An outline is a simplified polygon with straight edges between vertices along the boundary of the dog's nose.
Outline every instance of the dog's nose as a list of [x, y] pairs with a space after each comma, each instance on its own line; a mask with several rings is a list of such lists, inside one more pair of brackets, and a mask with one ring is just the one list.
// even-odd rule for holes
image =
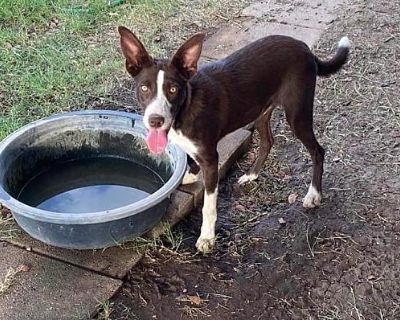
[[149, 124], [151, 128], [159, 128], [163, 125], [165, 121], [164, 117], [161, 116], [156, 114], [153, 114], [149, 116]]

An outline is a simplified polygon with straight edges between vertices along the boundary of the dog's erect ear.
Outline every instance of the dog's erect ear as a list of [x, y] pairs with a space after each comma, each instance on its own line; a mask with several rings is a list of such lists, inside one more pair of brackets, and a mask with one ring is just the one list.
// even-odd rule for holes
[[178, 50], [173, 57], [171, 62], [182, 74], [184, 76], [188, 79], [192, 77], [197, 71], [197, 64], [200, 57], [201, 52], [204, 39], [205, 35], [200, 33], [195, 35], [185, 42]]
[[120, 35], [120, 41], [123, 54], [126, 59], [126, 69], [132, 76], [136, 76], [145, 66], [151, 66], [152, 60], [143, 45], [135, 35], [128, 29], [122, 26], [118, 26], [118, 31]]

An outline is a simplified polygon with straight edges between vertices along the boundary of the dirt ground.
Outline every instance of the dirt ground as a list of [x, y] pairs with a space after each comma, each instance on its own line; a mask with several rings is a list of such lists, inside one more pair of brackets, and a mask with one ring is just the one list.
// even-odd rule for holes
[[[323, 186], [325, 200], [319, 209], [306, 210], [301, 206], [301, 198], [305, 195], [310, 178], [310, 158], [306, 151], [292, 135], [280, 111], [275, 113], [273, 125], [276, 142], [258, 181], [239, 187], [236, 183], [238, 177], [248, 168], [256, 156], [257, 133], [250, 152], [233, 168], [228, 178], [221, 182], [219, 203], [218, 242], [216, 250], [209, 256], [197, 255], [194, 246], [201, 222], [199, 210], [195, 211], [174, 229], [176, 234], [182, 234], [184, 239], [180, 246], [155, 246], [129, 274], [123, 287], [111, 301], [112, 310], [110, 319], [319, 319], [400, 319], [400, 225], [398, 221], [400, 204], [400, 96], [398, 88], [400, 76], [400, 1], [357, 0], [347, 7], [322, 38], [315, 51], [322, 58], [331, 54], [341, 36], [348, 35], [355, 45], [348, 65], [337, 76], [319, 80], [315, 102], [315, 131], [327, 153]], [[288, 195], [299, 194], [296, 202], [289, 204]]]

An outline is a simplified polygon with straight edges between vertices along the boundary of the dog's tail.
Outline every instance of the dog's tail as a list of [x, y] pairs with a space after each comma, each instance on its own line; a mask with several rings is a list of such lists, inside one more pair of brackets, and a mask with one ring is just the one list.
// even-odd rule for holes
[[323, 61], [316, 57], [315, 56], [315, 60], [317, 65], [317, 74], [320, 76], [328, 76], [335, 73], [340, 70], [340, 69], [346, 62], [350, 51], [351, 43], [348, 37], [342, 37], [338, 44], [338, 49], [335, 55], [331, 60], [327, 61]]

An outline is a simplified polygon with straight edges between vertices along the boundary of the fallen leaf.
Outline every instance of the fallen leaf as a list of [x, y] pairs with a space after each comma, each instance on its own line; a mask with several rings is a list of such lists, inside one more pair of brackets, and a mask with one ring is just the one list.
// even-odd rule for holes
[[289, 204], [292, 204], [296, 202], [298, 195], [297, 193], [293, 193], [289, 195], [288, 200]]
[[32, 267], [26, 264], [22, 264], [18, 266], [17, 271], [20, 272], [29, 272], [31, 268]]
[[282, 225], [286, 224], [286, 223], [285, 219], [281, 218], [280, 219], [279, 217], [278, 222]]
[[11, 217], [12, 215], [10, 210], [6, 208], [3, 207], [3, 209], [0, 205], [0, 208], [1, 218], [6, 219]]
[[202, 299], [198, 296], [192, 296], [188, 295], [187, 298], [190, 300], [191, 304], [198, 306], [202, 303]]

